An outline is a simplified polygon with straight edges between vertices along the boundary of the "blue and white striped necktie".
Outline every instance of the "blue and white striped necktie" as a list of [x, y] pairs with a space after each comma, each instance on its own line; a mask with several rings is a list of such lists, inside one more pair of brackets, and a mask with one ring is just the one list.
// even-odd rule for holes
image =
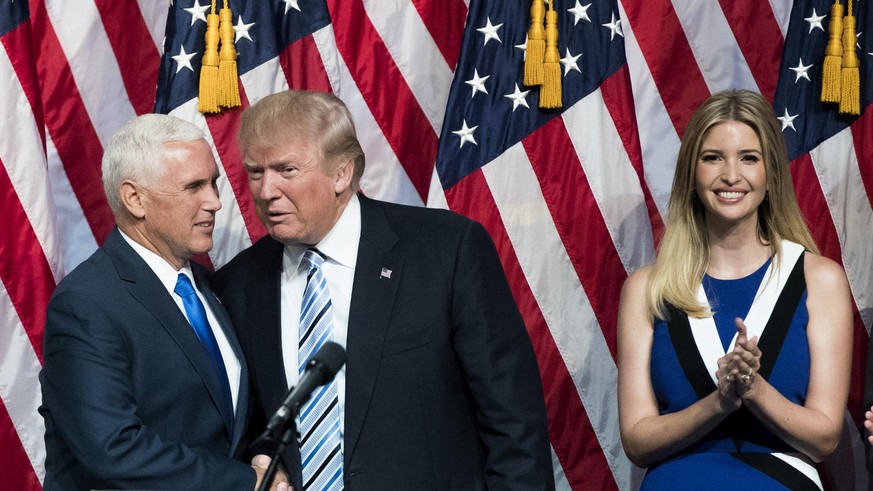
[[[342, 457], [337, 382], [335, 378], [328, 384], [319, 388], [301, 408], [299, 417], [300, 447], [302, 466], [303, 489], [307, 491], [342, 490], [344, 486], [342, 471], [343, 455]], [[332, 339], [332, 306], [329, 289], [321, 270], [325, 258], [317, 249], [311, 248], [304, 253], [304, 262], [309, 265], [306, 286], [301, 307], [298, 357], [299, 375], [303, 374], [306, 364], [324, 343]]]

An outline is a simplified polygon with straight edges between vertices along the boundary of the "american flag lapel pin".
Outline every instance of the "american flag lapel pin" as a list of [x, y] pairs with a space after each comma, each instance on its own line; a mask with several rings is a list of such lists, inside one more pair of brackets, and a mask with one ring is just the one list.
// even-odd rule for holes
[[392, 270], [382, 267], [380, 275], [380, 279], [384, 278], [389, 279], [391, 278]]

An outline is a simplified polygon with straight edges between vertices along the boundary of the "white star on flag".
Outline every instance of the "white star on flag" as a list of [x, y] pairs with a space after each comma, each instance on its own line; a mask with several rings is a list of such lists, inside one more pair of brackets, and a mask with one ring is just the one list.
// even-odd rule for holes
[[476, 141], [473, 136], [473, 132], [478, 128], [478, 126], [468, 127], [465, 118], [462, 123], [462, 128], [456, 131], [452, 131], [452, 133], [458, 135], [460, 138], [460, 147], [462, 148], [465, 142], [469, 141], [473, 144], [478, 145]]
[[515, 48], [520, 49], [523, 51], [523, 59], [526, 59], [526, 52], [528, 41], [528, 33], [527, 35], [526, 33], [524, 42], [522, 44], [514, 45]]
[[809, 81], [811, 81], [808, 74], [808, 71], [813, 65], [804, 66], [802, 60], [803, 59], [799, 59], [798, 65], [795, 67], [790, 67], [790, 70], [795, 72], [796, 76], [795, 82], [799, 81], [802, 77]]
[[191, 24], [193, 27], [197, 20], [201, 20], [204, 22], [206, 22], [205, 12], [209, 10], [212, 7], [208, 4], [202, 7], [199, 3], [199, 0], [195, 0], [193, 7], [182, 9], [187, 12], [188, 12], [192, 15]]
[[810, 33], [817, 28], [824, 31], [822, 24], [822, 20], [826, 18], [826, 15], [820, 15], [822, 16], [817, 15], [816, 11], [813, 7], [813, 11], [811, 16], [803, 19], [809, 23], [809, 33]]
[[526, 100], [526, 96], [531, 91], [520, 91], [517, 82], [515, 85], [515, 92], [503, 96], [513, 101], [513, 113], [518, 106], [523, 106], [529, 109], [529, 106]]
[[576, 0], [576, 3], [574, 7], [567, 10], [575, 16], [574, 25], [577, 25], [580, 20], [591, 22], [587, 14], [587, 10], [591, 7], [591, 3], [584, 6], [580, 4], [579, 0]]
[[471, 79], [464, 82], [472, 87], [471, 99], [477, 92], [481, 92], [485, 94], [488, 94], [487, 90], [484, 85], [484, 83], [490, 76], [481, 77], [478, 75], [478, 71], [474, 68], [474, 77]]
[[503, 24], [493, 25], [492, 24], [489, 16], [486, 20], [486, 25], [483, 27], [476, 30], [484, 35], [484, 40], [483, 45], [487, 45], [490, 39], [494, 39], [501, 43], [502, 42], [497, 33], [498, 29], [503, 26]]
[[613, 11], [611, 18], [611, 23], [602, 24], [603, 27], [608, 27], [611, 31], [610, 36], [610, 40], [613, 41], [616, 34], [623, 37], [623, 34], [621, 28], [621, 21], [615, 17], [615, 13]]
[[237, 24], [233, 27], [236, 35], [234, 43], [237, 43], [241, 38], [245, 38], [252, 42], [254, 40], [250, 37], [249, 30], [256, 23], [252, 23], [246, 24], [243, 20], [241, 13], [238, 18]]
[[180, 46], [180, 54], [170, 57], [177, 62], [176, 73], [179, 73], [183, 67], [187, 68], [193, 72], [194, 70], [191, 64], [191, 60], [198, 52], [193, 52], [189, 54], [185, 52], [184, 46]]
[[289, 13], [290, 8], [294, 8], [296, 10], [300, 12], [302, 12], [298, 4], [298, 0], [284, 0], [285, 6], [285, 14]]
[[564, 76], [566, 76], [571, 70], [575, 70], [581, 74], [581, 71], [577, 64], [577, 60], [581, 57], [581, 53], [575, 56], [571, 55], [569, 48], [566, 48], [566, 56], [559, 61], [564, 67]]
[[790, 115], [787, 108], [785, 108], [784, 115], [776, 118], [782, 122], [782, 131], [789, 127], [796, 131], [793, 122], [799, 115]]

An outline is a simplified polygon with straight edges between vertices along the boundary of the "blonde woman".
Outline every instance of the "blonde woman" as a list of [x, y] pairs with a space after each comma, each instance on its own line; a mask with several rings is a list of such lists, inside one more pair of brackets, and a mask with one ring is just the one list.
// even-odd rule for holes
[[631, 462], [648, 469], [641, 489], [823, 489], [821, 479], [813, 465], [831, 454], [838, 442], [849, 388], [852, 334], [851, 300], [847, 281], [841, 266], [819, 255], [797, 204], [790, 177], [787, 152], [778, 121], [766, 99], [751, 91], [733, 91], [715, 94], [702, 104], [687, 126], [677, 162], [666, 230], [655, 264], [635, 272], [623, 287], [618, 323], [619, 405], [622, 443]]

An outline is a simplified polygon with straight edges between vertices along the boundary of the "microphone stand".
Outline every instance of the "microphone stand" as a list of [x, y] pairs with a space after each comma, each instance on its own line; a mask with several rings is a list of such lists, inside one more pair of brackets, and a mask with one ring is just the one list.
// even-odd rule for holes
[[[313, 357], [309, 360], [303, 373], [299, 378], [297, 386], [290, 389], [282, 405], [268, 423], [266, 431], [249, 447], [258, 445], [266, 442], [278, 443], [258, 491], [267, 491], [271, 485], [277, 471], [280, 456], [284, 454], [285, 449], [295, 438], [297, 432], [295, 419], [299, 412], [302, 405], [308, 401], [314, 389], [330, 382], [345, 363], [346, 359], [345, 350], [338, 344], [329, 341], [320, 347]], [[277, 442], [276, 439], [279, 434], [283, 435]]]
[[[286, 428], [273, 453], [271, 461], [257, 491], [268, 491], [276, 475], [281, 457], [284, 453], [287, 447], [295, 437], [297, 432], [294, 418], [289, 418]], [[266, 441], [275, 441], [274, 437], [268, 430], [258, 438], [255, 443]], [[281, 431], [281, 428], [276, 429]]]

